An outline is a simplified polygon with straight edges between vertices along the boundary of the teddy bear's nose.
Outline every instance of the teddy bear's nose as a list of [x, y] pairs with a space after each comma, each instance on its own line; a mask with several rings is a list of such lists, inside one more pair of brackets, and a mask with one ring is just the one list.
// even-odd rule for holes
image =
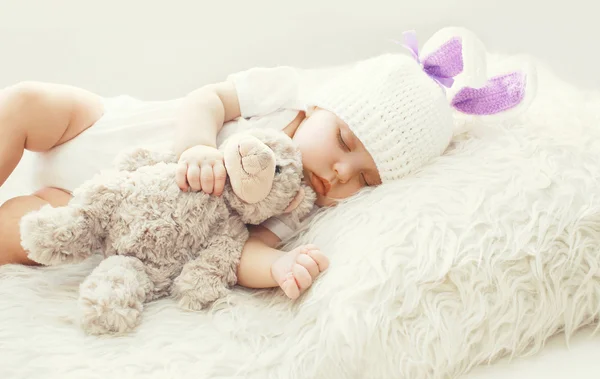
[[255, 175], [269, 167], [272, 160], [272, 155], [270, 152], [268, 147], [264, 145], [257, 145], [251, 141], [246, 142], [242, 141], [239, 145], [239, 154], [240, 152], [242, 166], [245, 172], [251, 175]]

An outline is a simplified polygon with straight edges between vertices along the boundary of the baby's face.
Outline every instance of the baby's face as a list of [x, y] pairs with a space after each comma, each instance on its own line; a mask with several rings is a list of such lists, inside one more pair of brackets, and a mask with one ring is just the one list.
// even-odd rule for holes
[[351, 196], [366, 186], [373, 186], [381, 184], [381, 179], [373, 159], [364, 146], [344, 122], [331, 112], [318, 108], [309, 112], [296, 131], [293, 137], [302, 154], [305, 181], [317, 192], [317, 205], [324, 206], [334, 205], [336, 199], [343, 199]]

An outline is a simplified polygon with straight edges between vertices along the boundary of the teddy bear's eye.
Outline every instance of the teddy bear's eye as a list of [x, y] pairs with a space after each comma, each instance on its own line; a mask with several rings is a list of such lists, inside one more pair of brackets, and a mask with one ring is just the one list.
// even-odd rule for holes
[[276, 164], [275, 170], [275, 174], [279, 174], [281, 171], [281, 166], [277, 165]]

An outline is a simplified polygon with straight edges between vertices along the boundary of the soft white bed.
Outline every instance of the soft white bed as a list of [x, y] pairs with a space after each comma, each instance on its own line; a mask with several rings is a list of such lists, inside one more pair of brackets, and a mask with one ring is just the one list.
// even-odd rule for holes
[[[376, 1], [354, 6], [340, 1], [305, 3], [294, 8], [275, 1], [240, 2], [239, 8], [208, 2], [181, 2], [158, 6], [106, 1], [98, 9], [83, 8], [74, 0], [33, 7], [11, 0], [0, 4], [0, 45], [4, 47], [0, 86], [27, 79], [67, 82], [109, 95], [125, 92], [152, 99], [178, 96], [206, 82], [218, 80], [231, 71], [257, 65], [294, 64], [308, 66], [345, 62], [391, 48], [384, 39], [393, 38], [407, 28], [418, 27], [424, 36], [442, 25], [459, 23], [473, 28], [495, 48], [509, 52], [528, 51], [550, 62], [540, 70], [540, 93], [529, 114], [516, 125], [472, 123], [466, 134], [458, 138], [451, 154], [409, 181], [378, 194], [397, 202], [397, 216], [388, 211], [390, 205], [368, 196], [316, 220], [318, 227], [300, 236], [296, 243], [314, 241], [332, 256], [332, 268], [300, 302], [292, 305], [277, 292], [252, 292], [239, 289], [208, 313], [183, 313], [168, 299], [150, 305], [137, 334], [118, 338], [86, 337], [74, 323], [78, 284], [98, 260], [64, 268], [34, 269], [23, 267], [0, 267], [0, 378], [248, 378], [376, 378], [393, 377], [420, 378], [464, 372], [472, 365], [507, 352], [516, 355], [470, 371], [465, 378], [597, 378], [600, 371], [600, 337], [590, 336], [595, 326], [574, 330], [596, 318], [600, 304], [600, 274], [594, 265], [600, 258], [600, 93], [589, 91], [600, 86], [599, 75], [591, 75], [600, 56], [585, 49], [600, 32], [592, 22], [592, 2], [576, 1], [562, 8], [545, 5], [548, 16], [539, 20], [537, 2], [504, 1], [501, 9], [472, 1], [439, 1], [436, 13], [406, 2]], [[0, 202], [29, 190], [27, 154], [13, 177], [0, 190]], [[564, 262], [547, 253], [555, 246], [543, 238], [552, 235], [572, 243], [553, 250], [568, 257]], [[373, 227], [353, 235], [352, 228], [364, 220], [375, 226], [394, 221], [387, 230], [376, 233]], [[473, 290], [494, 282], [508, 292]], [[515, 315], [507, 330], [501, 328], [503, 315]], [[567, 346], [563, 332], [543, 343], [563, 326], [571, 337]], [[585, 89], [574, 88], [556, 77], [554, 71]], [[503, 249], [491, 244], [495, 238], [507, 243]], [[501, 237], [484, 234], [488, 229], [500, 230]], [[481, 332], [487, 328], [495, 327], [497, 334]], [[513, 273], [509, 267], [530, 268]], [[441, 256], [430, 255], [438, 245]]]

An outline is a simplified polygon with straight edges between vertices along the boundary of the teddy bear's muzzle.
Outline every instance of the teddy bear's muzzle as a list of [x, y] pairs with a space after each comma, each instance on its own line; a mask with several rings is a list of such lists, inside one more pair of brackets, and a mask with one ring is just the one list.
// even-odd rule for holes
[[267, 197], [271, 190], [275, 174], [276, 160], [275, 154], [271, 148], [254, 136], [234, 136], [227, 140], [222, 148], [224, 153], [224, 159], [226, 168], [233, 191], [240, 199], [250, 204], [257, 203]]
[[248, 175], [257, 175], [262, 171], [267, 169], [273, 165], [273, 160], [274, 158], [271, 150], [265, 145], [257, 145], [252, 141], [242, 141], [239, 143], [238, 150], [240, 155], [242, 168]]

